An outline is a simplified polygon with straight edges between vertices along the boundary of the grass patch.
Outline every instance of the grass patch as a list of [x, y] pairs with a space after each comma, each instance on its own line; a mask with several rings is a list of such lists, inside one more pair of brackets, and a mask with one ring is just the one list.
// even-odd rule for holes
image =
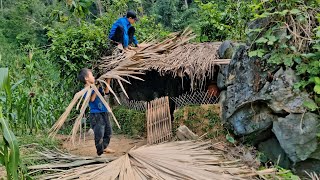
[[58, 148], [60, 147], [62, 142], [61, 141], [57, 139], [49, 138], [47, 134], [42, 134], [38, 133], [40, 134], [30, 135], [26, 135], [18, 137], [18, 143], [19, 141], [21, 160], [23, 165], [26, 166], [41, 164], [46, 163], [44, 162], [46, 161], [33, 158], [31, 157], [35, 156], [37, 151], [42, 151], [44, 148], [49, 149], [53, 149]]

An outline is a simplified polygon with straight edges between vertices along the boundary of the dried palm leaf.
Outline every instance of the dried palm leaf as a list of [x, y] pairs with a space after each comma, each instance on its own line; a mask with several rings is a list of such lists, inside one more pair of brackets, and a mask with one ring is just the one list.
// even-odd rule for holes
[[210, 43], [187, 44], [187, 42], [195, 38], [195, 36], [189, 28], [186, 28], [183, 32], [170, 34], [168, 38], [162, 41], [156, 41], [148, 42], [148, 44], [141, 48], [135, 48], [134, 51], [125, 51], [116, 55], [108, 56], [102, 58], [99, 64], [99, 68], [104, 71], [115, 69], [124, 64], [135, 70], [142, 71], [154, 70], [158, 71], [160, 75], [169, 74], [173, 75], [174, 77], [178, 76], [182, 77], [187, 75], [191, 80], [191, 87], [194, 88], [197, 83], [201, 88], [204, 84], [205, 80], [209, 77], [213, 78], [214, 75], [215, 65], [229, 64], [230, 59], [219, 59], [217, 51], [222, 42]]
[[74, 97], [74, 98], [67, 108], [65, 112], [62, 114], [58, 120], [49, 131], [49, 136], [51, 137], [55, 136], [65, 122], [72, 109], [77, 102], [77, 101], [81, 102], [83, 96], [87, 95], [86, 96], [81, 107], [80, 112], [75, 121], [74, 125], [72, 129], [72, 133], [71, 140], [74, 145], [74, 143], [78, 132], [80, 128], [81, 121], [85, 112], [85, 111], [88, 106], [90, 99], [92, 91], [96, 91], [95, 92], [109, 112], [112, 116], [119, 129], [120, 129], [120, 126], [111, 109], [107, 102], [105, 101], [103, 97], [100, 93], [98, 89], [95, 85], [91, 85], [78, 92]]
[[62, 114], [58, 120], [52, 127], [49, 131], [50, 132], [50, 136], [55, 136], [58, 131], [62, 126], [66, 120], [71, 111], [74, 106], [78, 101], [79, 99], [83, 97], [85, 93], [89, 90], [90, 87], [87, 87], [85, 88], [79, 92], [75, 94], [73, 99], [66, 109], [64, 113]]
[[213, 146], [211, 142], [199, 142], [183, 141], [181, 142], [173, 142], [155, 145], [140, 147], [132, 150], [127, 154], [114, 161], [107, 164], [102, 164], [86, 166], [71, 169], [67, 171], [44, 176], [48, 179], [87, 179], [85, 180], [94, 179], [98, 180], [103, 179], [116, 180], [114, 179], [124, 180], [128, 179], [133, 180], [145, 180], [149, 179], [166, 180], [186, 179], [195, 180], [202, 180], [211, 179], [215, 180], [228, 179], [232, 180], [247, 179], [253, 179], [256, 177], [262, 177], [269, 174], [276, 176], [276, 169], [268, 169], [260, 171], [252, 169], [240, 161], [229, 160], [224, 157], [224, 153], [220, 151], [207, 150]]

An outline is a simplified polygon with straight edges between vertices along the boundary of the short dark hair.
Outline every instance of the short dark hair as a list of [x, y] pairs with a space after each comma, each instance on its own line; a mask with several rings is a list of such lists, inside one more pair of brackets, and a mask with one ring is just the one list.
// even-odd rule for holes
[[82, 68], [79, 73], [77, 78], [78, 78], [79, 81], [85, 84], [86, 84], [86, 80], [84, 79], [88, 76], [88, 72], [91, 71], [87, 68]]
[[127, 18], [131, 18], [137, 20], [138, 20], [137, 16], [135, 12], [130, 10], [130, 11], [127, 12], [126, 16]]

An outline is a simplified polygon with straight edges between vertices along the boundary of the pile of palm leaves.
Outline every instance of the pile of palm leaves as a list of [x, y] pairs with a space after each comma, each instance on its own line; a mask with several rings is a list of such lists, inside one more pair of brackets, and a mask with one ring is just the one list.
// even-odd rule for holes
[[130, 151], [116, 160], [109, 163], [90, 165], [88, 165], [48, 175], [48, 173], [40, 179], [108, 179], [112, 180], [117, 179], [129, 179], [133, 180], [150, 179], [168, 180], [173, 179], [193, 179], [197, 180], [206, 179], [215, 179], [219, 180], [224, 179], [253, 179], [259, 176], [263, 178], [267, 175], [272, 175], [276, 176], [276, 169], [269, 169], [258, 171], [251, 168], [246, 165], [239, 160], [230, 160], [225, 158], [223, 152], [218, 150], [214, 151], [208, 149], [214, 148], [214, 144], [210, 142], [177, 141], [163, 144], [140, 147]]
[[121, 53], [115, 53], [110, 56], [103, 57], [100, 62], [99, 67], [101, 70], [106, 72], [122, 63], [131, 63], [136, 62], [134, 67], [146, 70], [155, 70], [162, 74], [166, 73], [171, 74], [175, 77], [178, 76], [182, 77], [187, 75], [191, 80], [191, 86], [193, 87], [195, 82], [203, 83], [207, 77], [211, 77], [212, 78], [214, 74], [214, 65], [227, 64], [231, 61], [228, 59], [219, 59], [217, 51], [221, 43], [207, 43], [187, 44], [191, 39], [195, 38], [195, 36], [190, 29], [186, 29], [185, 31], [171, 34], [168, 38], [162, 41], [155, 41], [146, 43], [141, 45], [143, 47], [130, 51], [125, 51]]
[[[73, 99], [65, 111], [60, 117], [57, 122], [53, 125], [49, 132], [51, 137], [55, 136], [62, 126], [66, 121], [68, 116], [73, 108], [74, 106], [78, 111], [80, 107], [80, 111], [75, 121], [72, 131], [71, 141], [74, 143], [78, 133], [81, 126], [81, 121], [88, 106], [90, 99], [92, 93], [95, 92], [109, 112], [113, 118], [112, 118], [115, 122], [119, 129], [120, 126], [111, 109], [107, 102], [105, 101], [104, 97], [100, 94], [96, 85], [93, 84], [87, 87], [86, 87], [79, 92], [75, 94]], [[136, 72], [137, 68], [132, 69], [131, 67], [135, 65], [135, 63], [122, 63], [112, 70], [107, 72], [97, 79], [98, 85], [104, 85], [108, 87], [110, 92], [112, 93], [119, 104], [121, 104], [120, 100], [110, 86], [105, 80], [109, 78], [116, 80], [119, 84], [126, 96], [128, 96], [123, 86], [122, 82], [131, 83], [124, 77], [129, 77], [134, 78], [140, 80], [144, 80], [134, 75], [139, 74], [144, 74], [140, 72]]]

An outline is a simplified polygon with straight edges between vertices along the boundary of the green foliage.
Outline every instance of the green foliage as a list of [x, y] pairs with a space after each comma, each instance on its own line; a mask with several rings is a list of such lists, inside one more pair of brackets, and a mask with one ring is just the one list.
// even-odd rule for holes
[[73, 15], [78, 18], [82, 18], [86, 16], [89, 12], [89, 9], [91, 5], [92, 5], [94, 1], [92, 0], [67, 0], [67, 3], [70, 7], [70, 13], [71, 11]]
[[120, 106], [116, 106], [118, 107], [113, 108], [113, 112], [119, 123], [122, 129], [114, 128], [116, 133], [120, 133], [125, 134], [131, 136], [144, 136], [144, 134], [146, 131], [146, 117], [144, 112], [137, 111], [128, 109], [124, 107]]
[[278, 166], [276, 166], [277, 169], [279, 173], [279, 177], [280, 177], [286, 180], [300, 180], [299, 176], [293, 174], [292, 171], [282, 168]]
[[65, 30], [61, 31], [57, 29], [51, 29], [48, 33], [49, 38], [51, 38], [52, 42], [49, 52], [53, 59], [57, 60], [62, 68], [62, 73], [65, 75], [75, 74], [83, 67], [91, 67], [94, 62], [101, 57], [101, 55], [105, 53], [108, 47], [107, 42], [107, 36], [104, 29], [93, 24], [87, 23], [83, 23], [78, 27], [70, 27]]
[[224, 135], [225, 132], [221, 123], [219, 115], [214, 111], [215, 108], [209, 105], [207, 109], [201, 106], [188, 106], [175, 110], [174, 114], [173, 129], [174, 133], [181, 124], [186, 125], [189, 129], [195, 133], [200, 136], [206, 133], [205, 137], [210, 139], [219, 137], [221, 135], [225, 136]]
[[[254, 13], [254, 19], [256, 23], [266, 21], [265, 25], [259, 29], [249, 29], [248, 33], [251, 39], [254, 38], [249, 55], [250, 57], [261, 58], [267, 57], [267, 63], [278, 65], [283, 65], [294, 69], [296, 73], [301, 76], [301, 81], [296, 84], [294, 88], [300, 88], [310, 92], [315, 102], [305, 102], [303, 105], [312, 111], [319, 109], [320, 101], [320, 35], [320, 30], [319, 26], [320, 22], [320, 17], [319, 2], [313, 1], [306, 3], [302, 0], [292, 0], [284, 2], [285, 1], [272, 0], [274, 1], [256, 1], [251, 7]], [[318, 21], [314, 20], [317, 16]]]
[[[15, 136], [11, 130], [7, 121], [3, 115], [2, 112], [2, 107], [0, 104], [0, 119], [1, 131], [3, 139], [0, 143], [0, 164], [6, 167], [7, 175], [8, 179], [18, 179], [18, 169], [20, 162], [19, 148], [17, 140]], [[2, 89], [6, 89], [6, 85], [8, 81], [8, 69], [6, 68], [0, 68], [0, 92]]]
[[7, 42], [13, 43], [17, 46], [23, 47], [28, 44], [34, 44], [38, 46], [43, 46], [47, 44], [47, 42], [45, 26], [52, 24], [52, 20], [50, 15], [54, 9], [58, 7], [61, 8], [61, 11], [65, 11], [65, 7], [63, 6], [63, 2], [59, 2], [55, 0], [51, 1], [51, 3], [47, 3], [41, 0], [20, 0], [22, 1], [14, 0], [3, 0], [3, 11], [1, 16], [0, 14], [0, 39], [2, 35], [9, 41]]
[[[277, 166], [273, 167], [277, 170], [277, 177], [275, 178], [274, 175], [264, 175], [265, 179], [276, 179], [291, 180], [300, 180], [299, 176], [293, 174], [293, 172], [287, 169], [285, 169], [279, 166]], [[266, 156], [262, 154], [260, 154], [259, 153], [258, 158], [262, 160], [261, 162], [266, 161], [267, 161]], [[263, 166], [259, 168], [259, 170], [263, 170], [268, 168]]]
[[178, 12], [178, 1], [176, 0], [157, 0], [154, 6], [154, 12], [156, 16], [158, 22], [160, 22], [167, 27], [172, 28], [173, 28], [173, 22], [177, 16]]
[[49, 136], [46, 132], [42, 132], [42, 134], [32, 135], [27, 135], [21, 136], [17, 138], [19, 143], [22, 148], [20, 148], [22, 153], [20, 155], [24, 157], [30, 153], [35, 153], [33, 152], [29, 152], [28, 148], [25, 148], [25, 146], [34, 145], [37, 150], [40, 150], [44, 147], [48, 149], [54, 149], [60, 146], [62, 142], [58, 139], [49, 137]]
[[199, 17], [198, 28], [199, 40], [204, 42], [208, 41], [221, 40], [229, 39], [240, 40], [244, 39], [245, 32], [245, 28], [250, 19], [252, 15], [249, 7], [250, 1], [236, 1], [229, 0], [225, 1], [217, 0], [212, 0], [208, 2], [204, 3], [200, 0], [195, 0], [199, 8]]
[[[64, 110], [65, 106], [72, 97], [72, 92], [68, 92], [67, 82], [60, 82], [60, 75], [59, 68], [56, 64], [51, 62], [41, 50], [33, 50], [31, 46], [29, 50], [29, 58], [19, 51], [14, 51], [11, 49], [0, 49], [0, 55], [3, 54], [6, 61], [0, 61], [0, 66], [9, 67], [10, 73], [8, 80], [5, 84], [5, 91], [0, 92], [0, 100], [1, 104], [4, 104], [4, 113], [9, 121], [11, 127], [16, 131], [14, 132], [24, 134], [29, 133], [33, 133], [39, 130], [47, 128], [51, 126]], [[9, 43], [6, 47], [10, 47]]]
[[187, 27], [189, 26], [196, 30], [198, 28], [199, 12], [198, 14], [199, 9], [196, 4], [192, 4], [189, 8], [184, 8], [186, 7], [181, 8], [181, 9], [177, 16], [173, 21], [172, 23], [173, 29], [171, 30], [175, 31], [179, 31], [183, 30]]
[[[142, 16], [144, 17], [140, 18], [136, 25], [137, 33], [136, 31], [136, 36], [139, 41], [142, 42], [151, 38], [154, 39], [160, 39], [167, 36], [169, 33], [167, 30], [166, 31], [162, 25], [163, 24], [156, 23], [155, 18], [152, 16]], [[146, 26], [147, 25], [149, 26]]]
[[20, 162], [19, 152], [19, 148], [17, 140], [13, 133], [10, 129], [8, 123], [4, 118], [2, 114], [2, 108], [0, 105], [0, 120], [1, 128], [3, 136], [3, 140], [1, 141], [0, 148], [0, 162], [3, 166], [7, 167], [6, 168], [8, 179], [18, 179], [18, 169]]

